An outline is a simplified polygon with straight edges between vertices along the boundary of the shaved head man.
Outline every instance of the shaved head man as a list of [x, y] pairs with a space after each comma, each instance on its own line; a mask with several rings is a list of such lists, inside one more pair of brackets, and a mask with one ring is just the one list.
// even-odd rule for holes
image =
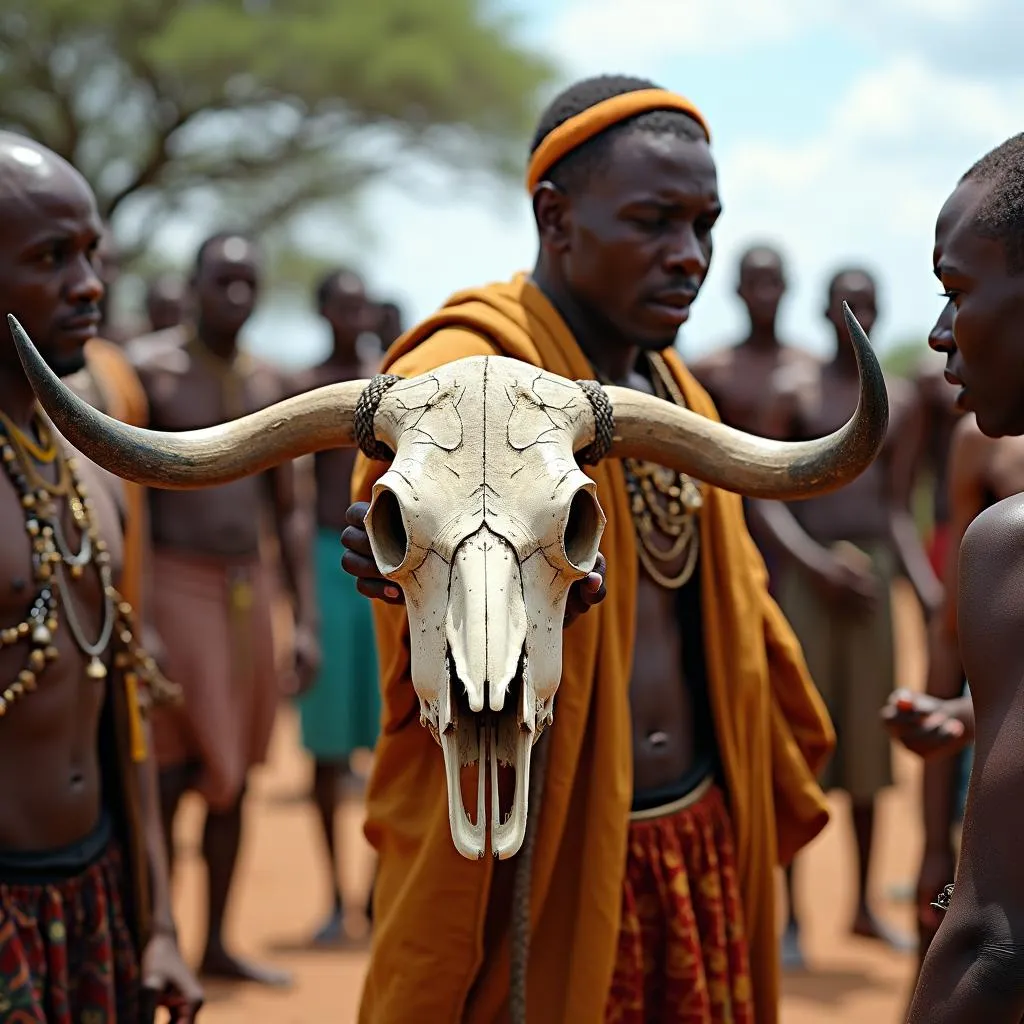
[[[192, 1020], [202, 994], [179, 954], [170, 907], [155, 775], [145, 749], [148, 733], [130, 676], [141, 686], [157, 678], [146, 666], [132, 636], [132, 614], [119, 595], [126, 563], [120, 483], [74, 454], [42, 417], [9, 336], [0, 346], [0, 529], [6, 541], [0, 554], [0, 861], [0, 959], [5, 965], [4, 1018], [70, 1024], [88, 1019], [135, 1021], [152, 1015], [157, 1001], [173, 1007], [175, 1020]], [[104, 293], [97, 256], [103, 230], [92, 191], [79, 173], [57, 155], [19, 135], [0, 133], [0, 312], [16, 316], [57, 374], [68, 375], [84, 369], [84, 345], [96, 335]]]

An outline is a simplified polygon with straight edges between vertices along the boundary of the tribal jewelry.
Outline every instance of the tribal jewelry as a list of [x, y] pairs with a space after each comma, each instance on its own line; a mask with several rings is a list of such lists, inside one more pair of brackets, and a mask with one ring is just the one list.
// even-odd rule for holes
[[[174, 688], [160, 673], [153, 659], [136, 643], [132, 609], [113, 585], [109, 553], [95, 523], [93, 502], [78, 474], [76, 460], [60, 453], [53, 430], [37, 410], [36, 424], [41, 446], [25, 444], [27, 436], [0, 413], [0, 460], [20, 499], [25, 515], [25, 529], [31, 542], [33, 575], [39, 590], [24, 621], [0, 631], [0, 648], [28, 640], [30, 648], [26, 663], [13, 682], [0, 692], [0, 717], [25, 693], [35, 691], [42, 671], [60, 656], [54, 641], [63, 616], [72, 639], [87, 658], [86, 677], [102, 683], [109, 671], [102, 657], [116, 641], [115, 665], [125, 671], [127, 684], [147, 683], [153, 699], [173, 699]], [[80, 579], [90, 564], [95, 568], [104, 600], [98, 635], [94, 641], [87, 638], [76, 610], [69, 579]], [[68, 543], [56, 502], [64, 497], [82, 537], [77, 552]], [[33, 448], [58, 465], [58, 484], [44, 480], [32, 462]]]
[[[668, 589], [679, 589], [689, 581], [696, 566], [700, 543], [699, 513], [704, 501], [699, 486], [691, 477], [653, 463], [624, 458], [623, 465], [638, 544], [639, 557], [649, 575], [660, 585]], [[647, 354], [656, 396], [685, 408], [686, 401], [661, 355]], [[683, 558], [682, 566], [674, 574], [668, 569]], [[668, 539], [668, 546], [659, 543], [659, 537]]]

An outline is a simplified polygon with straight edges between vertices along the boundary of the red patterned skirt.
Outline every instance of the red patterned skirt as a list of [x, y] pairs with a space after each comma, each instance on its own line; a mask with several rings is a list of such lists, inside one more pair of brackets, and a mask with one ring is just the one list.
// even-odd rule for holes
[[688, 796], [665, 807], [634, 814], [631, 820], [618, 956], [606, 1014], [606, 1024], [755, 1024], [748, 951], [739, 892], [732, 826], [721, 790], [708, 779]]
[[0, 1019], [7, 1024], [137, 1024], [140, 1012], [138, 959], [131, 931], [126, 921], [121, 894], [123, 871], [120, 853], [115, 842], [110, 842], [102, 854], [78, 874], [47, 883], [0, 883]]

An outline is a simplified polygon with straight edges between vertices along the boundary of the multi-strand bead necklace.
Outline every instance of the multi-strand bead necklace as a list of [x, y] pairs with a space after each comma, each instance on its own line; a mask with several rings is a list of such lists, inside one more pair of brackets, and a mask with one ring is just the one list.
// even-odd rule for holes
[[[136, 643], [132, 609], [114, 587], [108, 547], [98, 533], [92, 500], [78, 473], [76, 459], [63, 456], [51, 427], [37, 411], [34, 424], [37, 441], [0, 411], [0, 460], [20, 499], [25, 516], [25, 529], [32, 547], [32, 571], [38, 591], [23, 622], [0, 630], [0, 649], [28, 641], [29, 653], [17, 677], [0, 692], [0, 717], [23, 695], [35, 690], [46, 667], [60, 656], [55, 640], [62, 621], [87, 660], [86, 675], [99, 683], [106, 679], [109, 670], [105, 658], [113, 641], [117, 648], [115, 666], [125, 670], [127, 681], [134, 687], [141, 681], [162, 691], [171, 689], [148, 654]], [[81, 579], [90, 566], [97, 573], [102, 599], [101, 620], [96, 640], [89, 640], [78, 616], [71, 581]], [[81, 537], [76, 551], [69, 543], [62, 523], [61, 507], [65, 500]], [[56, 465], [56, 480], [48, 480], [37, 467]]]

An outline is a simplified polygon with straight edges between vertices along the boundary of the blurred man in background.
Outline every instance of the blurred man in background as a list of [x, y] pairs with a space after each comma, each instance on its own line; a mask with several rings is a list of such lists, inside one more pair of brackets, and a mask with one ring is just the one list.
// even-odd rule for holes
[[779, 308], [787, 289], [783, 258], [777, 250], [768, 246], [756, 246], [747, 250], [740, 259], [737, 292], [746, 310], [749, 323], [747, 335], [741, 341], [695, 362], [691, 370], [711, 396], [726, 424], [763, 437], [782, 438], [789, 434], [793, 410], [789, 396], [794, 392], [788, 378], [817, 368], [821, 362], [815, 356], [778, 338], [777, 324]]
[[[316, 504], [315, 576], [322, 633], [322, 663], [309, 691], [297, 699], [303, 744], [314, 760], [313, 794], [320, 820], [329, 872], [331, 905], [327, 918], [313, 939], [317, 944], [342, 942], [352, 934], [346, 927], [334, 817], [344, 782], [362, 781], [354, 770], [352, 755], [361, 750], [372, 751], [377, 741], [381, 712], [376, 651], [370, 602], [357, 591], [355, 579], [340, 571], [340, 536], [344, 529], [356, 452], [348, 448], [318, 452], [314, 457]], [[368, 298], [363, 280], [349, 269], [337, 268], [324, 276], [314, 293], [318, 312], [331, 328], [332, 351], [324, 362], [297, 377], [292, 390], [299, 392], [347, 380], [368, 378], [376, 372], [376, 365], [367, 366], [359, 344], [378, 324], [377, 310]]]
[[[168, 675], [183, 687], [184, 706], [153, 717], [166, 834], [170, 843], [178, 804], [187, 790], [198, 790], [208, 808], [201, 847], [208, 871], [208, 924], [202, 971], [208, 975], [273, 984], [286, 984], [288, 976], [244, 960], [229, 950], [222, 931], [242, 837], [242, 811], [250, 769], [264, 762], [283, 685], [275, 664], [269, 574], [261, 542], [265, 522], [274, 525], [295, 617], [295, 686], [307, 686], [319, 663], [317, 613], [312, 571], [310, 510], [297, 497], [293, 467], [289, 464], [266, 474], [205, 491], [149, 491], [153, 543], [154, 617], [165, 646]], [[281, 374], [239, 349], [240, 332], [256, 307], [262, 269], [261, 255], [250, 239], [226, 232], [207, 239], [198, 251], [192, 282], [194, 318], [179, 327], [135, 341], [132, 348], [150, 405], [150, 424], [155, 429], [186, 430], [214, 425], [274, 403], [286, 392]]]

